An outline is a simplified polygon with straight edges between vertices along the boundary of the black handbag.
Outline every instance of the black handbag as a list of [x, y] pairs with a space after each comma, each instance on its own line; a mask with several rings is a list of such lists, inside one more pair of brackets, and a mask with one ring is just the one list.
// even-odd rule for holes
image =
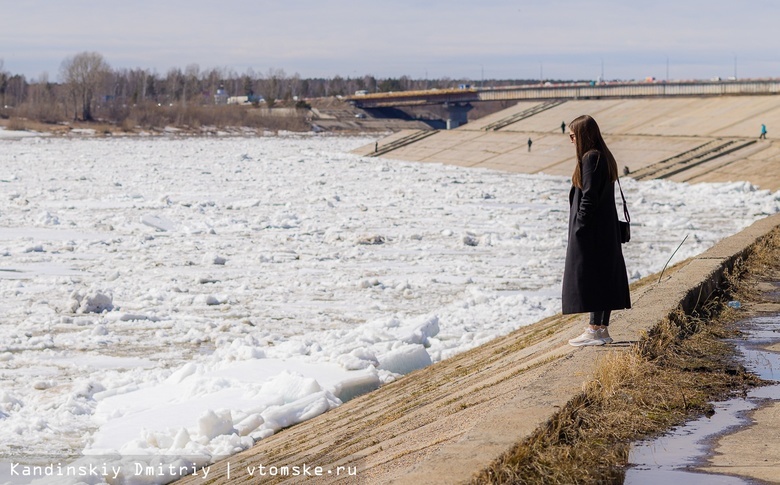
[[619, 228], [620, 232], [621, 243], [626, 243], [630, 241], [630, 217], [625, 197], [622, 190], [622, 186], [621, 186], [618, 178], [617, 180], [619, 187], [622, 200], [623, 204], [623, 210], [626, 221], [622, 221], [618, 219]]

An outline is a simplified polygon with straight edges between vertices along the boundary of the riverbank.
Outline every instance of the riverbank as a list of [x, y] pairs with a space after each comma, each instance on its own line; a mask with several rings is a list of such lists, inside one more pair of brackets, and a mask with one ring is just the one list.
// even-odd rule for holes
[[[100, 119], [88, 122], [75, 120], [46, 121], [12, 111], [0, 112], [0, 131], [35, 134], [42, 136], [82, 136], [105, 137], [142, 136], [261, 136], [279, 133], [329, 133], [350, 135], [372, 133], [379, 137], [402, 130], [433, 130], [428, 123], [409, 114], [398, 112], [396, 117], [387, 117], [378, 112], [359, 109], [340, 99], [334, 98], [311, 99], [304, 104], [270, 108], [233, 105], [222, 106], [170, 105], [147, 105], [134, 107], [128, 116], [122, 120]], [[496, 108], [491, 105], [478, 111], [491, 114]]]
[[[523, 483], [623, 483], [635, 485], [662, 483], [722, 483], [714, 477], [706, 478], [701, 472], [747, 476], [765, 480], [777, 471], [777, 464], [765, 458], [778, 450], [780, 441], [766, 432], [757, 444], [754, 427], [748, 427], [749, 421], [739, 419], [730, 409], [750, 409], [756, 405], [745, 401], [744, 397], [758, 393], [763, 396], [772, 388], [760, 388], [777, 368], [765, 368], [772, 359], [763, 358], [756, 369], [758, 356], [743, 356], [745, 349], [760, 339], [754, 328], [753, 317], [780, 311], [776, 293], [780, 272], [780, 232], [776, 228], [768, 237], [756, 243], [744, 257], [737, 260], [718, 289], [688, 313], [678, 312], [652, 329], [626, 352], [610, 352], [599, 361], [592, 380], [584, 385], [582, 394], [569, 403], [551, 422], [481, 473], [475, 483], [512, 483], [521, 478]], [[745, 429], [724, 438], [726, 446], [718, 446], [716, 455], [707, 443], [708, 436], [734, 432], [740, 423]], [[672, 435], [648, 443], [643, 440], [674, 428]], [[769, 430], [776, 429], [771, 411], [761, 424]], [[686, 424], [691, 418], [700, 416], [699, 420]], [[757, 459], [745, 460], [748, 455]]]
[[[725, 272], [780, 225], [780, 215], [759, 220], [747, 229], [722, 241], [706, 252], [666, 271], [660, 279], [657, 275], [643, 279], [632, 287], [634, 308], [615, 314], [613, 335], [616, 344], [599, 348], [574, 348], [567, 345], [567, 340], [578, 334], [585, 321], [583, 316], [555, 316], [405, 377], [376, 391], [355, 399], [315, 419], [290, 428], [257, 443], [254, 448], [211, 466], [215, 483], [241, 483], [235, 471], [253, 464], [281, 467], [308, 462], [331, 470], [339, 466], [355, 466], [359, 470], [356, 477], [321, 477], [322, 482], [357, 483], [467, 483], [477, 472], [493, 465], [495, 459], [529, 438], [582, 395], [583, 384], [593, 381], [600, 360], [610, 354], [627, 352], [657, 326], [679, 314], [692, 312], [723, 284]], [[229, 482], [225, 474], [229, 465], [234, 471]]]

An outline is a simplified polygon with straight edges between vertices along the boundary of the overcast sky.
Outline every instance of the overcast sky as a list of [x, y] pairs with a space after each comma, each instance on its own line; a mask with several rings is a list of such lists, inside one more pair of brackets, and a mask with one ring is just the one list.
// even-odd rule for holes
[[50, 80], [58, 80], [61, 61], [85, 50], [100, 52], [113, 68], [145, 68], [164, 75], [169, 69], [196, 64], [202, 69], [225, 68], [244, 74], [249, 68], [262, 75], [272, 68], [307, 77], [358, 76], [452, 78], [595, 79], [604, 74], [605, 79], [667, 78], [682, 79], [727, 78], [737, 72], [737, 78], [780, 76], [780, 1], [774, 0], [409, 0], [252, 0], [0, 0], [0, 56], [5, 70], [34, 79], [47, 72]]

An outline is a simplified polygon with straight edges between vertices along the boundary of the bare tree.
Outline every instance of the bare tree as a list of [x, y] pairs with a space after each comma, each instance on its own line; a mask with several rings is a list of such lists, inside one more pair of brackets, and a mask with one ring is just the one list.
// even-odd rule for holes
[[211, 68], [211, 69], [203, 73], [202, 78], [203, 90], [209, 94], [208, 100], [208, 104], [213, 104], [215, 101], [214, 95], [227, 77], [227, 73], [223, 69]]
[[165, 83], [165, 91], [169, 99], [168, 100], [169, 103], [183, 99], [185, 86], [185, 78], [184, 74], [180, 68], [170, 68], [167, 73]]
[[56, 123], [64, 120], [67, 113], [61, 112], [61, 107], [58, 103], [58, 87], [55, 83], [49, 82], [48, 73], [45, 72], [40, 75], [38, 79], [31, 82], [28, 88], [25, 102], [20, 108], [20, 113], [24, 113], [24, 117], [37, 120], [46, 123]]
[[293, 98], [300, 97], [301, 93], [301, 78], [299, 73], [295, 72], [292, 76], [289, 77], [288, 82], [288, 89], [289, 97]]
[[182, 100], [182, 104], [186, 105], [188, 101], [197, 99], [197, 96], [200, 91], [200, 68], [198, 64], [194, 63], [186, 66], [184, 74], [185, 77], [184, 82]]
[[81, 118], [85, 121], [93, 121], [93, 103], [98, 90], [105, 78], [112, 70], [101, 54], [94, 52], [82, 52], [73, 57], [67, 58], [61, 63], [60, 75], [68, 90], [70, 97], [74, 104], [74, 119], [78, 118], [78, 110], [81, 109]]
[[121, 101], [134, 105], [140, 102], [144, 102], [147, 94], [147, 80], [150, 76], [148, 71], [139, 68], [135, 69], [125, 69], [116, 73], [117, 77], [124, 78], [126, 84], [124, 96]]
[[371, 94], [372, 93], [377, 91], [377, 83], [378, 85], [376, 78], [372, 75], [367, 75], [363, 77], [364, 89], [368, 90]]
[[7, 85], [5, 91], [5, 102], [11, 106], [18, 106], [22, 104], [26, 98], [26, 96], [29, 85], [26, 79], [23, 75], [15, 74], [7, 78]]
[[0, 109], [4, 108], [6, 103], [5, 102], [6, 91], [8, 87], [9, 73], [3, 70], [4, 62], [1, 58], [0, 61]]
[[277, 99], [282, 98], [283, 87], [287, 77], [285, 71], [282, 69], [269, 68], [268, 72], [263, 78], [260, 83], [261, 93], [266, 102], [267, 107], [273, 107]]

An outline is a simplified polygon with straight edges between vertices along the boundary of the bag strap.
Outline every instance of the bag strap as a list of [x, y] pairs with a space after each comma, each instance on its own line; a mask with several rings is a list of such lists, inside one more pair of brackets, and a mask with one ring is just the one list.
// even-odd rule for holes
[[[617, 177], [617, 180], [623, 204], [624, 217], [625, 217], [627, 223], [630, 223], [630, 216], [629, 212], [627, 208], [627, 204], [626, 199], [623, 193], [621, 184], [620, 183], [619, 177]], [[598, 153], [597, 164], [600, 160], [600, 157], [601, 153], [597, 152]]]
[[627, 208], [626, 198], [625, 197], [622, 190], [622, 186], [620, 184], [619, 178], [618, 176], [617, 180], [623, 204], [623, 209], [626, 222], [630, 223], [630, 217], [629, 212]]

